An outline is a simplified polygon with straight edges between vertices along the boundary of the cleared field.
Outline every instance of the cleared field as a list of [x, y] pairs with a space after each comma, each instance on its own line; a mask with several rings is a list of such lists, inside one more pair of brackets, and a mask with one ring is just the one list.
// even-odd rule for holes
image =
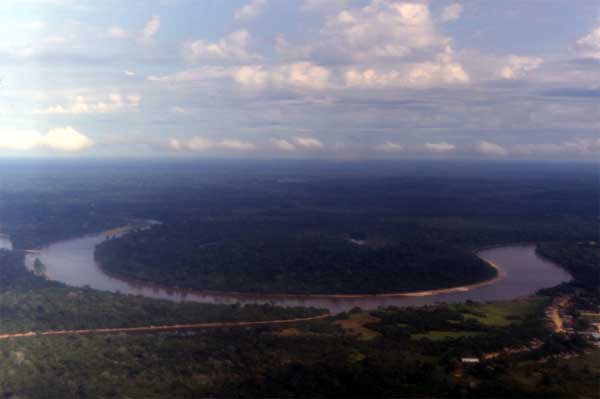
[[465, 318], [469, 318], [474, 319], [485, 325], [500, 327], [509, 325], [519, 321], [541, 310], [545, 304], [543, 299], [536, 299], [538, 300], [498, 302], [487, 304], [463, 304], [453, 305], [452, 308], [462, 312]]
[[344, 329], [348, 333], [357, 335], [359, 340], [368, 341], [380, 336], [381, 334], [364, 326], [367, 324], [380, 322], [380, 319], [374, 317], [367, 312], [357, 312], [350, 315], [349, 319], [336, 321], [335, 323]]

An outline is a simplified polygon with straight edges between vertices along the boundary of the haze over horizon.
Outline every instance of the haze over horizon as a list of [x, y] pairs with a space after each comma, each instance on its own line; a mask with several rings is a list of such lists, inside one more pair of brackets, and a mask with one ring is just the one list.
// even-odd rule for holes
[[4, 0], [0, 6], [0, 81], [0, 157], [108, 157], [163, 156], [169, 157], [371, 159], [428, 157], [451, 158], [595, 160], [600, 154], [600, 6], [591, 2], [553, 0], [544, 2], [506, 1], [496, 3], [471, 1], [311, 0], [288, 2], [269, 0], [131, 0], [125, 8], [121, 2], [77, 0]]

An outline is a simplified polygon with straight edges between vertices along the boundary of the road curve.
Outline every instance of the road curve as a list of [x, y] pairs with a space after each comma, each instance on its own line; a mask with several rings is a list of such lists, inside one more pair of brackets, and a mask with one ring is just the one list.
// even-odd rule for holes
[[139, 327], [117, 328], [84, 329], [76, 330], [54, 330], [38, 332], [32, 331], [28, 332], [4, 334], [0, 334], [0, 340], [4, 340], [20, 338], [42, 337], [47, 336], [73, 336], [96, 335], [126, 334], [147, 333], [154, 333], [174, 331], [204, 330], [211, 329], [238, 328], [242, 328], [264, 326], [273, 326], [290, 324], [320, 320], [331, 317], [330, 312], [315, 316], [303, 318], [276, 320], [257, 321], [235, 322], [202, 323], [186, 324], [180, 324], [160, 326], [145, 326]]

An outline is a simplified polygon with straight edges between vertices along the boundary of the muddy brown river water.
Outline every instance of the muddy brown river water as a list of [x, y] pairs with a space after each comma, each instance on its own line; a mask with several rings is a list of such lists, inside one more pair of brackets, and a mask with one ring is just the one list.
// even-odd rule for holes
[[[94, 260], [94, 252], [96, 245], [107, 239], [110, 233], [101, 233], [55, 243], [42, 248], [36, 253], [26, 254], [26, 267], [31, 268], [38, 257], [45, 266], [48, 278], [75, 287], [88, 287], [99, 290], [177, 301], [189, 301], [220, 304], [270, 304], [287, 307], [296, 306], [314, 307], [327, 309], [334, 314], [355, 308], [372, 309], [384, 306], [419, 306], [445, 302], [508, 300], [532, 294], [542, 288], [551, 287], [571, 279], [570, 275], [560, 267], [537, 256], [534, 244], [504, 246], [481, 250], [476, 254], [485, 260], [492, 263], [500, 269], [502, 277], [491, 282], [470, 287], [459, 287], [448, 290], [413, 293], [398, 295], [346, 296], [333, 296], [271, 295], [199, 292], [134, 281], [128, 281], [107, 275]], [[3, 245], [0, 237], [0, 246], [9, 247], [10, 241], [6, 239]]]

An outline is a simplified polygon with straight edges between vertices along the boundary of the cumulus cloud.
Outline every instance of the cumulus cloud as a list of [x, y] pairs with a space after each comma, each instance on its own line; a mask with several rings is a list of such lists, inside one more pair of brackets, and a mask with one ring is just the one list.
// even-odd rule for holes
[[160, 28], [161, 22], [159, 16], [154, 16], [145, 24], [138, 38], [139, 41], [144, 44], [151, 44], [155, 36], [158, 32]]
[[[293, 57], [301, 55], [311, 60], [313, 64], [320, 60], [322, 65], [342, 65], [338, 67], [329, 67], [330, 73], [336, 76], [340, 75], [344, 86], [351, 88], [384, 89], [409, 87], [414, 88], [427, 88], [438, 85], [459, 84], [469, 83], [471, 78], [462, 65], [455, 60], [452, 41], [439, 33], [433, 20], [427, 3], [415, 1], [372, 0], [362, 7], [347, 7], [351, 4], [344, 2], [337, 5], [344, 5], [334, 13], [326, 16], [324, 26], [320, 31], [318, 39], [310, 45], [291, 46], [284, 38], [277, 38], [277, 48], [280, 54]], [[312, 8], [320, 6], [320, 1], [305, 2]]]
[[544, 61], [541, 57], [532, 57], [512, 55], [507, 57], [505, 63], [500, 72], [500, 76], [505, 79], [512, 79], [519, 78], [523, 76], [529, 72], [534, 70], [538, 68]]
[[460, 64], [452, 62], [446, 62], [443, 58], [435, 62], [424, 62], [411, 64], [407, 65], [403, 68], [384, 68], [376, 69], [372, 68], [364, 69], [351, 68], [346, 71], [344, 75], [345, 84], [350, 87], [363, 88], [387, 88], [410, 87], [416, 88], [423, 87], [430, 87], [435, 85], [454, 84], [462, 84], [470, 82], [470, 77]]
[[86, 100], [85, 96], [77, 96], [71, 104], [65, 106], [59, 105], [51, 106], [45, 109], [34, 111], [35, 114], [49, 115], [52, 114], [68, 114], [73, 115], [84, 114], [107, 113], [115, 112], [134, 111], [138, 110], [141, 100], [141, 95], [135, 94], [123, 95], [119, 93], [113, 93], [108, 96], [107, 101], [99, 101], [95, 102]]
[[80, 151], [89, 147], [93, 144], [89, 138], [71, 127], [51, 129], [45, 135], [41, 136], [40, 141], [41, 145], [54, 150], [60, 151], [75, 152]]
[[178, 151], [204, 152], [212, 150], [229, 150], [245, 152], [246, 151], [253, 151], [257, 148], [254, 144], [242, 141], [238, 139], [231, 139], [215, 140], [199, 137], [194, 137], [189, 139], [172, 139], [168, 141], [168, 146], [172, 149]]
[[267, 81], [269, 77], [269, 73], [263, 66], [259, 65], [247, 65], [241, 67], [234, 72], [234, 78], [236, 82], [244, 86], [255, 86], [257, 87], [264, 86]]
[[322, 148], [324, 147], [323, 143], [319, 140], [315, 138], [311, 137], [294, 137], [294, 142], [297, 146], [301, 147], [314, 149], [318, 148]]
[[459, 19], [463, 11], [463, 7], [462, 4], [458, 3], [453, 3], [453, 4], [446, 6], [443, 10], [441, 16], [441, 20], [444, 22], [453, 21]]
[[93, 141], [88, 137], [71, 127], [60, 128], [52, 129], [43, 134], [33, 130], [29, 130], [21, 131], [0, 129], [0, 149], [18, 151], [27, 151], [39, 148], [63, 152], [78, 152], [93, 146]]
[[230, 67], [216, 66], [203, 66], [197, 68], [189, 69], [184, 71], [169, 75], [158, 76], [154, 75], [148, 76], [147, 80], [156, 82], [169, 83], [169, 84], [180, 83], [206, 82], [211, 80], [228, 78], [231, 79], [238, 70]]
[[225, 66], [206, 66], [192, 69], [172, 75], [160, 76], [149, 76], [148, 80], [167, 83], [179, 83], [202, 82], [219, 79], [227, 79], [247, 88], [262, 88], [269, 85], [280, 88], [312, 90], [322, 90], [331, 87], [331, 72], [325, 67], [308, 62], [300, 62], [296, 63], [286, 63], [270, 67], [261, 65]]
[[577, 45], [584, 56], [600, 59], [600, 21], [599, 19], [597, 26], [588, 34], [584, 36], [577, 41]]
[[109, 37], [116, 39], [129, 39], [134, 40], [140, 44], [145, 45], [152, 45], [154, 42], [154, 38], [160, 29], [161, 23], [160, 17], [155, 16], [146, 22], [142, 29], [138, 31], [133, 31], [117, 26], [110, 27], [107, 32]]
[[357, 62], [371, 62], [376, 59], [397, 58], [405, 57], [419, 50], [431, 50], [436, 47], [443, 47], [448, 44], [447, 40], [437, 33], [427, 4], [423, 3], [400, 2], [389, 0], [372, 0], [370, 4], [360, 8], [351, 8], [345, 9], [333, 16], [329, 17], [321, 33], [321, 51], [343, 55]]
[[502, 146], [492, 142], [486, 141], [482, 141], [478, 144], [477, 149], [481, 154], [491, 156], [504, 156], [508, 155], [508, 151]]
[[292, 143], [286, 140], [282, 139], [271, 139], [271, 142], [274, 147], [280, 150], [287, 151], [294, 151], [296, 150], [296, 146]]
[[192, 62], [203, 61], [247, 61], [259, 58], [249, 51], [250, 35], [247, 30], [240, 30], [232, 33], [219, 41], [213, 42], [203, 40], [199, 40], [188, 42], [183, 45], [183, 50], [184, 56], [187, 60]]
[[298, 88], [317, 89], [322, 89], [327, 88], [330, 84], [330, 79], [331, 73], [327, 68], [308, 62], [299, 62], [295, 63], [282, 65], [274, 69], [271, 74], [271, 78], [274, 83], [280, 86], [290, 86]]
[[378, 151], [387, 152], [398, 152], [403, 150], [405, 148], [400, 144], [396, 143], [387, 141], [389, 142], [386, 142], [375, 146], [374, 149]]
[[237, 10], [236, 11], [234, 16], [236, 20], [247, 19], [254, 18], [261, 14], [268, 5], [268, 0], [251, 0], [250, 2]]
[[424, 144], [425, 149], [431, 152], [438, 153], [444, 153], [453, 151], [456, 149], [456, 145], [445, 142], [428, 142]]

